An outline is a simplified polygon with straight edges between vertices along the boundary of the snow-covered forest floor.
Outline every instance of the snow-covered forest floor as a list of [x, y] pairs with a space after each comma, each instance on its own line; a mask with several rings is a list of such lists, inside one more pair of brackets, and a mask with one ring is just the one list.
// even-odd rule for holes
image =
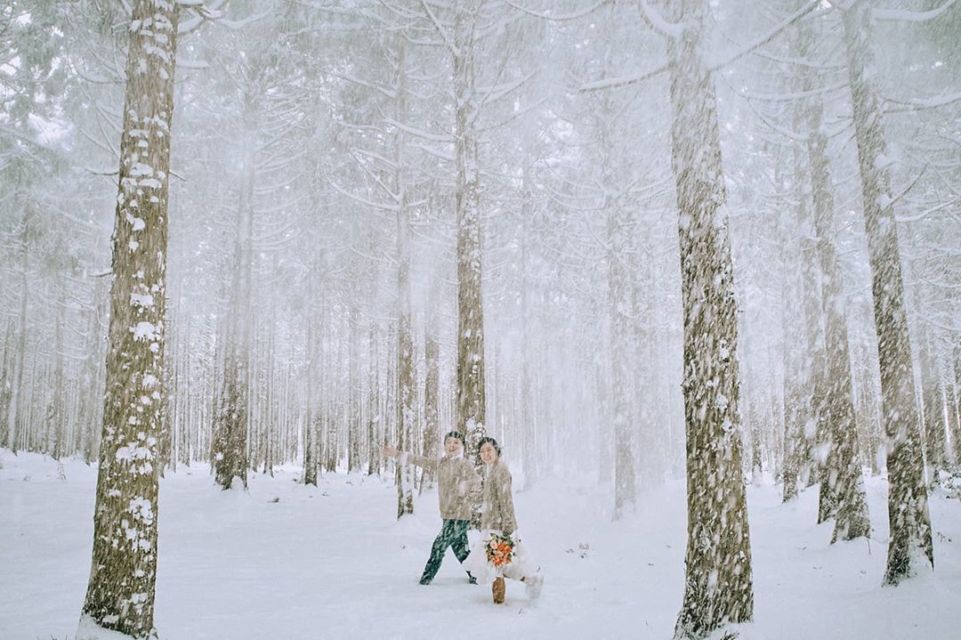
[[[155, 621], [162, 640], [247, 639], [450, 638], [670, 638], [683, 591], [683, 558], [686, 539], [684, 486], [681, 481], [640, 495], [637, 512], [619, 523], [610, 522], [608, 490], [590, 478], [545, 481], [531, 491], [515, 491], [520, 529], [546, 576], [542, 599], [531, 607], [522, 584], [509, 581], [506, 606], [492, 605], [488, 586], [470, 586], [450, 551], [434, 583], [425, 587], [416, 583], [440, 523], [435, 493], [426, 491], [416, 500], [416, 515], [398, 523], [394, 518], [395, 492], [389, 480], [340, 474], [323, 477], [318, 488], [301, 485], [299, 468], [278, 469], [273, 477], [251, 474], [249, 492], [223, 492], [214, 486], [206, 466], [182, 467], [161, 481], [159, 559]], [[887, 539], [886, 481], [872, 477], [866, 484], [874, 529], [873, 540], [830, 545], [831, 525], [816, 525], [817, 489], [809, 489], [793, 504], [781, 506], [778, 486], [751, 487], [748, 492], [754, 572], [755, 622], [743, 629], [746, 640], [908, 639], [955, 640], [961, 628], [961, 503], [936, 491], [930, 505], [935, 534], [936, 569], [895, 588], [881, 588]], [[68, 639], [75, 631], [89, 573], [96, 469], [77, 461], [56, 462], [47, 457], [2, 450], [0, 462], [0, 640]]]

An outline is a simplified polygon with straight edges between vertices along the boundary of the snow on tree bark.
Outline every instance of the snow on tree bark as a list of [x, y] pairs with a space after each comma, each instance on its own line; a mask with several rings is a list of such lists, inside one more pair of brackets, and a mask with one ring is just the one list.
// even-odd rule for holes
[[904, 304], [904, 288], [891, 190], [890, 165], [883, 128], [882, 113], [874, 78], [876, 72], [871, 44], [871, 6], [866, 1], [852, 1], [843, 9], [844, 37], [850, 84], [862, 190], [862, 200], [868, 244], [881, 375], [882, 417], [888, 448], [889, 499], [888, 504], [890, 535], [884, 584], [893, 585], [910, 576], [923, 557], [933, 565], [932, 533], [923, 478], [923, 463], [906, 312]]
[[212, 452], [215, 480], [223, 489], [230, 489], [236, 477], [246, 489], [248, 462], [248, 434], [250, 429], [251, 343], [251, 326], [252, 320], [250, 299], [252, 294], [254, 193], [256, 166], [255, 158], [256, 142], [253, 97], [247, 93], [243, 119], [246, 138], [244, 146], [242, 181], [239, 192], [238, 213], [238, 226], [234, 250], [234, 262], [230, 290], [230, 299], [226, 322], [226, 355], [224, 360], [223, 377], [219, 406], [214, 427]]
[[[439, 368], [439, 347], [438, 342], [433, 333], [433, 323], [428, 323], [427, 333], [425, 337], [425, 364], [426, 370], [424, 388], [424, 420], [422, 450], [422, 455], [429, 458], [437, 455], [439, 436], [439, 381], [440, 377]], [[424, 468], [422, 479], [422, 488], [424, 484], [423, 477], [426, 476], [429, 480], [428, 487], [433, 485], [434, 471]]]
[[129, 36], [119, 184], [113, 239], [113, 274], [103, 429], [94, 520], [93, 560], [81, 625], [92, 624], [137, 638], [155, 637], [153, 619], [157, 556], [158, 439], [164, 419], [164, 328], [169, 158], [178, 14], [175, 3], [164, 0], [139, 0], [134, 6]]
[[[785, 393], [786, 415], [784, 483], [784, 502], [797, 497], [798, 479], [810, 479], [814, 474], [814, 438], [821, 418], [819, 414], [820, 402], [816, 401], [817, 392], [824, 388], [824, 343], [822, 327], [822, 309], [818, 268], [816, 235], [814, 228], [812, 196], [806, 188], [811, 184], [810, 157], [805, 145], [797, 144], [794, 148], [795, 181], [798, 203], [795, 230], [800, 247], [803, 348], [800, 357], [786, 353], [786, 358], [790, 359], [792, 373]], [[791, 42], [792, 56], [806, 61], [813, 45], [813, 38], [809, 27], [802, 22]], [[809, 91], [813, 86], [813, 77], [807, 64], [800, 64], [797, 73], [800, 92]], [[794, 111], [794, 128], [801, 132], [806, 116], [805, 103], [797, 101]]]
[[[410, 219], [408, 187], [404, 155], [405, 143], [403, 130], [399, 127], [395, 130], [394, 147], [394, 184], [397, 201], [397, 257], [398, 261], [397, 284], [397, 401], [396, 406], [398, 441], [401, 450], [414, 451], [415, 422], [416, 418], [415, 391], [414, 351], [412, 333], [410, 269]], [[396, 466], [396, 474], [398, 495], [397, 518], [413, 513], [414, 468], [403, 455]], [[405, 123], [407, 118], [407, 77], [404, 41], [398, 38], [397, 55], [397, 71], [395, 108], [398, 122]]]
[[703, 29], [708, 4], [701, 0], [685, 0], [676, 6], [676, 22], [683, 26], [679, 35], [668, 42], [672, 115], [672, 166], [676, 185], [682, 278], [684, 366], [683, 389], [687, 439], [688, 517], [685, 593], [675, 630], [675, 639], [703, 638], [725, 625], [751, 620], [753, 613], [753, 593], [748, 521], [743, 475], [737, 351], [737, 306], [735, 302], [731, 250], [724, 210], [725, 193], [713, 79], [702, 57]]
[[822, 275], [823, 314], [825, 319], [825, 369], [822, 374], [824, 397], [819, 416], [829, 425], [831, 441], [827, 461], [822, 467], [818, 523], [835, 516], [835, 527], [831, 542], [870, 536], [870, 525], [862, 478], [852, 391], [848, 331], [846, 319], [842, 276], [835, 246], [834, 204], [828, 167], [827, 142], [821, 126], [822, 114], [820, 98], [813, 98], [808, 106], [808, 151], [811, 167], [812, 194], [815, 211], [815, 224], [818, 257]]
[[484, 344], [484, 321], [482, 299], [482, 261], [478, 158], [474, 56], [474, 33], [480, 2], [475, 0], [456, 3], [452, 53], [453, 57], [453, 83], [455, 103], [455, 163], [456, 167], [455, 206], [457, 225], [458, 332], [457, 375], [457, 422], [459, 430], [467, 436], [468, 453], [479, 467], [480, 463], [477, 443], [486, 433], [486, 406]]

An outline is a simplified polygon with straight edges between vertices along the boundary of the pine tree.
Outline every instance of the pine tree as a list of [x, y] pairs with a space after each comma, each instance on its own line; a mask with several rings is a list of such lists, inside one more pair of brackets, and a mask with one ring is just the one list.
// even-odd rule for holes
[[486, 433], [486, 411], [484, 319], [482, 299], [482, 266], [480, 192], [480, 172], [478, 163], [477, 100], [475, 89], [475, 29], [481, 2], [470, 0], [456, 4], [452, 39], [448, 40], [453, 61], [453, 87], [455, 102], [455, 146], [456, 183], [454, 196], [457, 221], [457, 279], [458, 283], [457, 422], [459, 428], [468, 438], [468, 452], [480, 465], [477, 443]]
[[874, 78], [876, 71], [871, 44], [871, 5], [861, 0], [852, 0], [843, 9], [844, 36], [859, 162], [863, 208], [867, 234], [881, 375], [883, 426], [888, 439], [889, 511], [890, 538], [884, 584], [895, 585], [912, 574], [922, 555], [933, 565], [932, 533], [923, 478], [923, 465], [915, 390], [896, 223], [891, 192], [890, 161], [887, 152], [880, 104]]
[[741, 422], [738, 407], [740, 393], [737, 354], [737, 314], [730, 243], [724, 209], [725, 196], [714, 83], [703, 57], [704, 25], [708, 9], [704, 0], [682, 0], [676, 7], [675, 22], [683, 28], [668, 43], [672, 121], [672, 162], [678, 208], [684, 326], [683, 387], [687, 441], [688, 517], [685, 594], [675, 630], [675, 639], [699, 639], [728, 624], [748, 621], [754, 615], [750, 544], [742, 466]]
[[154, 636], [153, 618], [157, 557], [158, 440], [165, 420], [164, 329], [168, 183], [178, 11], [175, 4], [161, 0], [138, 0], [134, 6], [129, 36], [119, 184], [113, 240], [111, 307], [103, 429], [94, 521], [93, 559], [79, 636], [81, 640], [101, 626], [139, 639]]

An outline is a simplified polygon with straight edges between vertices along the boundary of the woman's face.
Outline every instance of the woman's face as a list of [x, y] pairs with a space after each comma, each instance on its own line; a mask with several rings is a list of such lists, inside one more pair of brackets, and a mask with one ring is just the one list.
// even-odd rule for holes
[[496, 450], [491, 443], [485, 442], [480, 449], [480, 457], [485, 464], [492, 464], [498, 459], [498, 455]]

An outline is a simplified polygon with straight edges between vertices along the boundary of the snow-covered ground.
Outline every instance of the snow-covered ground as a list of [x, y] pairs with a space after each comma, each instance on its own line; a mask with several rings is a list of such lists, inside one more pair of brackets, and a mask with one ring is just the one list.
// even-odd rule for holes
[[[522, 584], [509, 581], [506, 606], [492, 605], [488, 586], [470, 586], [450, 551], [434, 583], [425, 587], [416, 583], [440, 523], [435, 493], [420, 495], [415, 516], [397, 523], [394, 518], [395, 491], [389, 482], [363, 476], [327, 475], [316, 488], [300, 485], [298, 468], [277, 470], [274, 477], [252, 475], [248, 494], [215, 489], [205, 466], [170, 472], [161, 484], [159, 562], [155, 621], [162, 640], [378, 638], [669, 639], [682, 596], [685, 535], [684, 485], [680, 482], [640, 496], [637, 513], [619, 523], [610, 522], [608, 494], [594, 483], [544, 482], [534, 490], [516, 493], [517, 516], [529, 549], [541, 565], [546, 579], [542, 599], [531, 607]], [[961, 637], [961, 503], [938, 493], [931, 498], [937, 568], [896, 588], [881, 588], [887, 539], [886, 482], [872, 477], [868, 486], [874, 540], [830, 545], [831, 525], [815, 526], [817, 493], [808, 489], [794, 505], [781, 505], [777, 486], [750, 487], [748, 494], [754, 567], [755, 622], [743, 628], [746, 640], [912, 639], [955, 640]], [[66, 461], [61, 469], [52, 459], [1, 450], [0, 459], [0, 640], [69, 639], [75, 632], [89, 572], [96, 470], [77, 461]]]

